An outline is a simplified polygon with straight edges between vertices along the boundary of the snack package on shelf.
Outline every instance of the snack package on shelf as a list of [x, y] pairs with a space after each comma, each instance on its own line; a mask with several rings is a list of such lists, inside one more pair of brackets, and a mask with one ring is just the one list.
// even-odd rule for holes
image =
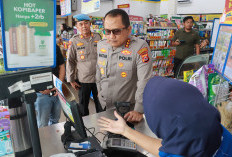
[[208, 100], [211, 105], [214, 105], [215, 97], [217, 92], [217, 88], [218, 88], [220, 82], [220, 78], [218, 74], [216, 73], [211, 73], [213, 74], [209, 74], [208, 79]]
[[9, 130], [1, 132], [0, 133], [0, 156], [4, 156], [6, 155], [13, 154], [13, 150], [12, 143], [10, 136]]
[[208, 94], [208, 76], [210, 73], [214, 73], [214, 68], [213, 64], [208, 64], [210, 65], [205, 65], [203, 66], [194, 73], [191, 78], [190, 77], [189, 83], [198, 88], [205, 98], [207, 98]]
[[9, 113], [7, 110], [7, 109], [0, 109], [0, 133], [1, 131], [10, 130], [10, 121], [9, 116], [10, 118]]
[[[221, 102], [226, 100], [228, 98], [229, 90], [229, 85], [228, 81], [222, 80], [221, 82], [221, 86], [220, 83], [220, 78], [221, 80], [220, 76], [216, 73], [211, 73], [213, 74], [209, 74], [208, 79], [208, 100], [211, 105], [214, 105], [215, 103], [215, 106]], [[217, 96], [217, 102], [215, 102], [216, 98], [216, 94]], [[218, 90], [218, 89], [220, 89], [219, 93]]]
[[8, 111], [6, 107], [0, 106], [0, 156], [2, 156], [9, 155], [9, 154], [13, 155], [13, 150], [12, 143], [10, 135], [10, 116]]
[[0, 74], [6, 73], [5, 72], [4, 67], [3, 58], [0, 58]]
[[183, 81], [185, 82], [189, 82], [190, 79], [193, 74], [193, 70], [189, 70], [187, 71], [183, 71]]

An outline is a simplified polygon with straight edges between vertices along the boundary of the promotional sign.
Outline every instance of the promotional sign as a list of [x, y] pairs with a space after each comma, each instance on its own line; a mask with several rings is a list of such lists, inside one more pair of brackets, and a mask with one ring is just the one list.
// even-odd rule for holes
[[230, 51], [227, 57], [226, 62], [224, 73], [224, 75], [229, 81], [230, 79], [230, 83], [232, 80], [232, 49], [230, 49]]
[[81, 3], [82, 4], [81, 9], [81, 13], [86, 14], [92, 13], [93, 12], [100, 11], [100, 0], [82, 0]]
[[165, 0], [161, 0], [160, 5], [160, 15], [167, 15], [167, 17], [168, 17], [167, 13], [168, 15], [169, 9], [169, 2], [170, 4], [169, 0], [163, 1]]
[[200, 15], [185, 15], [188, 16], [192, 16], [194, 20], [194, 21], [199, 22], [200, 20]]
[[125, 11], [125, 13], [126, 11], [129, 16], [130, 14], [130, 5], [128, 4], [122, 4], [117, 6], [119, 10], [120, 9], [121, 9]]
[[129, 15], [130, 23], [132, 28], [131, 33], [133, 35], [139, 35], [144, 33], [144, 30], [143, 17], [139, 16]]
[[4, 68], [9, 71], [27, 68], [47, 66], [55, 67], [55, 57], [56, 41], [55, 37], [56, 23], [56, 0], [0, 0], [1, 12], [2, 39], [4, 59]]
[[139, 16], [129, 15], [129, 20], [132, 21], [139, 21], [143, 22], [143, 17]]
[[232, 27], [232, 25], [220, 24], [219, 29], [219, 31], [216, 42], [216, 46], [214, 50], [212, 62], [213, 63], [215, 68], [217, 71], [218, 72], [222, 74], [224, 68], [225, 62], [228, 52], [229, 48], [230, 50], [231, 45]]
[[215, 18], [219, 18], [223, 15], [221, 14], [208, 14], [210, 15], [206, 15], [204, 20], [203, 18], [202, 21], [214, 21]]
[[232, 1], [230, 0], [226, 0], [225, 5], [225, 10], [224, 8], [223, 14], [220, 19], [220, 23], [232, 24]]
[[213, 27], [211, 35], [210, 46], [212, 48], [216, 47], [215, 46], [217, 36], [219, 28], [219, 24], [220, 24], [219, 18], [215, 18], [217, 19], [214, 19]]
[[71, 0], [60, 0], [60, 4], [61, 14], [62, 17], [66, 16], [71, 15]]
[[226, 0], [225, 5], [225, 12], [227, 12], [227, 13], [231, 11], [232, 11], [232, 1], [230, 0]]

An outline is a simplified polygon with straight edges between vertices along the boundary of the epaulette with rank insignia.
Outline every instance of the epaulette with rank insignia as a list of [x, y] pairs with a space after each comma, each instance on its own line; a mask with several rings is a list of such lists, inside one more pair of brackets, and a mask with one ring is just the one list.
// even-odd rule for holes
[[126, 48], [130, 48], [129, 47], [131, 40], [129, 39], [127, 39], [127, 41], [125, 45]]

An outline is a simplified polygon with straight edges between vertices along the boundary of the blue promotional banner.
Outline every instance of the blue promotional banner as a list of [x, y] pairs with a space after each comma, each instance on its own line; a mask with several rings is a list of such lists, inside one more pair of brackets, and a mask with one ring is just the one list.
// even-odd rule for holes
[[230, 50], [227, 56], [225, 64], [225, 68], [223, 74], [223, 75], [230, 83], [231, 85], [232, 83], [232, 50], [230, 47]]
[[226, 58], [231, 46], [232, 29], [232, 25], [224, 24], [220, 24], [219, 29], [218, 35], [217, 36], [216, 43], [213, 55], [212, 62], [213, 63], [216, 70], [218, 72], [221, 74], [223, 74], [223, 70], [225, 66], [225, 64]]
[[213, 57], [211, 63], [214, 64], [214, 69], [215, 67], [216, 72], [226, 79], [231, 85], [232, 83], [232, 51], [231, 47], [232, 41], [232, 24], [221, 24], [220, 23], [219, 28], [217, 35], [216, 42], [214, 50]]
[[20, 69], [40, 67], [55, 67], [56, 41], [55, 33], [56, 27], [56, 0], [0, 0], [1, 13], [2, 35], [2, 40], [4, 60], [4, 67], [6, 71], [11, 71]]

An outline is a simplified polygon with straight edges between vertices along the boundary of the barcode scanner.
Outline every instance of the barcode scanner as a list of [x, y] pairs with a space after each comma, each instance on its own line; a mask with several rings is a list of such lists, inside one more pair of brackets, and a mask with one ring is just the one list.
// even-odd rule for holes
[[118, 114], [122, 117], [124, 117], [126, 113], [128, 113], [130, 110], [130, 102], [115, 102], [116, 110]]
[[[129, 112], [130, 110], [130, 104], [131, 106], [130, 102], [115, 102], [114, 105], [115, 103], [117, 113], [122, 117], [124, 118], [125, 114]], [[126, 122], [129, 127], [134, 128], [134, 125], [132, 123], [128, 122]]]

